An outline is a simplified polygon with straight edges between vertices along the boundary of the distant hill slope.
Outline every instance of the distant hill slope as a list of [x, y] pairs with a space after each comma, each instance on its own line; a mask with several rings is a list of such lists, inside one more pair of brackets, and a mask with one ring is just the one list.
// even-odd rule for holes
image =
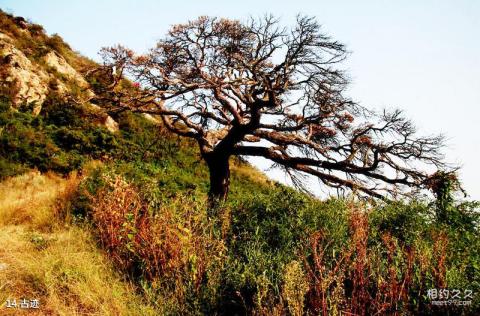
[[[0, 11], [0, 94], [7, 96], [11, 100], [14, 107], [19, 107], [26, 104], [32, 104], [34, 115], [40, 113], [42, 105], [50, 94], [54, 93], [65, 98], [101, 111], [88, 101], [95, 95], [84, 76], [87, 71], [97, 66], [94, 62], [73, 51], [62, 39], [59, 35], [48, 36], [40, 25], [30, 23], [20, 17], [15, 17]], [[119, 126], [106, 114], [102, 123], [112, 132], [117, 130]]]

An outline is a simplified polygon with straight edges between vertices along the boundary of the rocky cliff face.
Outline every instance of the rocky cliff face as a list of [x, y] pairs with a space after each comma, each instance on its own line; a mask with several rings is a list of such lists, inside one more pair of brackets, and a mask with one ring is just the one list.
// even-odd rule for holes
[[[81, 65], [88, 63], [92, 68], [95, 64], [71, 50], [61, 39], [58, 35], [48, 36], [40, 26], [28, 22], [22, 18], [12, 16], [0, 11], [0, 94], [10, 98], [14, 107], [18, 108], [26, 104], [32, 105], [32, 110], [35, 115], [39, 113], [48, 95], [52, 92], [64, 98], [69, 99], [101, 112], [103, 110], [89, 102], [95, 95], [79, 69]], [[107, 114], [103, 113], [104, 120], [103, 124], [112, 132], [118, 131], [118, 124]], [[76, 68], [68, 62], [76, 62]]]
[[0, 53], [2, 72], [2, 84], [5, 90], [8, 90], [14, 104], [19, 105], [23, 103], [36, 103], [35, 112], [39, 112], [48, 92], [48, 84], [51, 77], [44, 71], [34, 65], [20, 50], [15, 47], [13, 39], [6, 34], [0, 33]]

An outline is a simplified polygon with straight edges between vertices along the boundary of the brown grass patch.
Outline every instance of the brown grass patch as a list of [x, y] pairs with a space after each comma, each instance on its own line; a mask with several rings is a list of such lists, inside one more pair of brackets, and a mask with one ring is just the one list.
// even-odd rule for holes
[[0, 184], [0, 314], [11, 315], [23, 314], [21, 309], [5, 309], [6, 299], [16, 299], [18, 305], [22, 298], [40, 300], [39, 310], [25, 310], [24, 313], [30, 315], [156, 315], [160, 312], [155, 310], [136, 295], [134, 286], [120, 277], [113, 269], [110, 262], [97, 247], [88, 230], [71, 225], [63, 220], [69, 216], [64, 210], [69, 208], [70, 199], [74, 194], [79, 180], [75, 173], [65, 179], [53, 174], [42, 175], [38, 172], [31, 172], [24, 175], [8, 179]]

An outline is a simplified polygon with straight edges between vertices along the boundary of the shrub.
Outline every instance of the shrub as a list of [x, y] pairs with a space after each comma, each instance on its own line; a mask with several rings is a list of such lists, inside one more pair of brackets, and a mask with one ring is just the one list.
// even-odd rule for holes
[[[379, 313], [435, 313], [443, 310], [431, 305], [426, 295], [427, 289], [447, 287], [478, 289], [478, 255], [474, 249], [480, 249], [472, 231], [439, 225], [435, 220], [433, 206], [420, 202], [401, 202], [366, 204], [343, 199], [317, 200], [280, 185], [272, 186], [267, 183], [254, 182], [242, 174], [232, 177], [233, 198], [215, 212], [207, 213], [204, 201], [207, 192], [206, 175], [201, 163], [196, 163], [185, 144], [172, 144], [176, 150], [170, 155], [163, 151], [159, 159], [140, 161], [133, 156], [130, 160], [110, 162], [95, 171], [82, 185], [87, 191], [87, 212], [100, 214], [93, 222], [99, 230], [99, 223], [106, 229], [109, 223], [114, 224], [107, 236], [119, 244], [111, 254], [139, 285], [150, 300], [168, 306], [173, 313], [284, 315], [289, 313], [332, 314], [345, 312], [363, 315]], [[135, 143], [142, 149], [148, 143], [149, 127], [138, 118], [125, 116], [124, 127], [128, 124], [131, 134], [122, 136], [133, 142], [137, 132], [146, 138]], [[308, 287], [302, 299], [300, 293], [306, 289], [301, 286], [303, 277]], [[221, 259], [207, 257], [213, 253], [222, 253]], [[458, 312], [454, 307], [443, 311]], [[101, 242], [107, 250], [109, 243]]]
[[147, 289], [156, 293], [156, 299], [162, 297], [172, 304], [171, 308], [181, 311], [193, 310], [199, 303], [198, 297], [214, 302], [217, 275], [223, 259], [224, 249], [222, 241], [214, 238], [210, 231], [210, 227], [201, 208], [204, 204], [194, 204], [186, 197], [180, 197], [169, 206], [155, 211], [142, 199], [137, 189], [120, 177], [103, 175], [104, 186], [98, 189], [94, 196], [90, 196], [92, 208], [92, 221], [95, 225], [98, 239], [119, 268], [138, 280], [148, 281]]
[[292, 316], [300, 316], [304, 314], [304, 300], [307, 293], [309, 287], [307, 281], [306, 277], [301, 264], [295, 260], [286, 265], [284, 273], [284, 283], [283, 285], [282, 296], [286, 302], [289, 311]]
[[53, 34], [53, 35], [48, 37], [45, 41], [46, 46], [60, 53], [61, 54], [65, 52], [66, 50], [71, 51], [71, 47], [65, 42], [64, 41], [61, 36], [57, 34]]
[[[62, 102], [54, 96], [50, 96], [44, 106], [39, 116], [34, 116], [29, 112], [10, 111], [9, 103], [0, 101], [0, 153], [2, 157], [1, 170], [0, 174], [7, 175], [16, 174], [15, 170], [22, 171], [26, 167], [37, 168], [41, 171], [53, 170], [62, 173], [66, 173], [78, 169], [89, 159], [107, 159], [120, 152], [117, 137], [105, 129], [92, 122], [96, 114], [83, 107]], [[12, 169], [8, 166], [17, 166]]]

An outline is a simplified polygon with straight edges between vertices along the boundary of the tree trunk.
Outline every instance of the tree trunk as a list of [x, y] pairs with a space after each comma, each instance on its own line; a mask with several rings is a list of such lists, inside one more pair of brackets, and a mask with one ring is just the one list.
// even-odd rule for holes
[[209, 200], [211, 204], [216, 204], [226, 200], [228, 195], [230, 180], [229, 156], [215, 153], [210, 153], [205, 155], [205, 159], [209, 170], [210, 177], [210, 181]]

